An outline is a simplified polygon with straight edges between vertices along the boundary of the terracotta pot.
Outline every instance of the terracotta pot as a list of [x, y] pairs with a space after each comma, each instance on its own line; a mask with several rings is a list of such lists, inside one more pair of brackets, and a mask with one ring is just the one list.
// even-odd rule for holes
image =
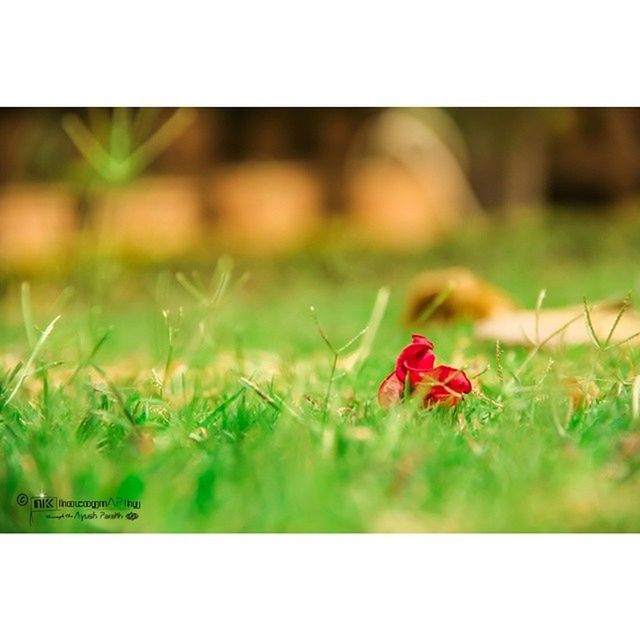
[[296, 249], [302, 245], [319, 224], [322, 205], [322, 192], [319, 180], [301, 164], [282, 162], [261, 162], [241, 164], [224, 168], [213, 176], [210, 192], [211, 203], [218, 220], [217, 231], [222, 243], [233, 249], [255, 254], [265, 254]]
[[461, 221], [464, 193], [456, 178], [432, 166], [422, 171], [388, 160], [368, 160], [361, 163], [352, 171], [347, 184], [347, 207], [353, 232], [367, 243], [386, 248], [409, 249], [430, 245]]
[[178, 255], [193, 249], [201, 236], [202, 224], [202, 205], [197, 182], [191, 178], [173, 177], [156, 177], [137, 180], [129, 186], [106, 193], [100, 199], [91, 216], [91, 222], [99, 247], [120, 250], [133, 255], [163, 258]]
[[76, 230], [75, 201], [64, 187], [56, 185], [40, 185], [20, 184], [5, 188], [0, 193], [0, 266], [4, 268], [16, 268], [29, 270], [41, 267], [42, 263], [58, 259], [69, 249], [75, 238]]

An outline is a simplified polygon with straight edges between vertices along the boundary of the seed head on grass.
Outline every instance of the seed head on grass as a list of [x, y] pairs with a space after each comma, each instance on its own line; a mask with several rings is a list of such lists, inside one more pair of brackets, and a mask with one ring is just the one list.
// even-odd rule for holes
[[339, 357], [343, 353], [367, 332], [369, 327], [367, 326], [350, 339], [340, 348], [336, 348], [326, 334], [321, 326], [314, 306], [310, 306], [310, 311], [315, 324], [320, 335], [323, 340], [328, 347], [332, 354], [331, 369], [324, 402], [323, 415], [326, 420], [327, 416], [332, 387], [334, 380]]

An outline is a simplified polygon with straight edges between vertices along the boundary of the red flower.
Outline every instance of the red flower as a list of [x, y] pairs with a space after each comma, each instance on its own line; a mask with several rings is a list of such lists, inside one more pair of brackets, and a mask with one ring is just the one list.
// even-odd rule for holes
[[424, 400], [426, 405], [439, 402], [448, 402], [453, 406], [462, 398], [463, 394], [467, 394], [471, 391], [472, 387], [471, 383], [463, 371], [445, 365], [441, 365], [424, 374], [421, 382], [418, 386], [418, 392], [425, 392]]
[[423, 401], [425, 406], [437, 403], [445, 403], [453, 407], [466, 394], [470, 392], [472, 387], [471, 383], [463, 371], [444, 365], [434, 367], [435, 357], [432, 352], [433, 344], [421, 335], [413, 335], [411, 344], [404, 348], [397, 359], [396, 368], [381, 384], [378, 393], [378, 399], [381, 406], [387, 407], [401, 400], [404, 396], [407, 374], [409, 378], [408, 389], [410, 393], [416, 393], [423, 397]]
[[412, 334], [412, 343], [402, 350], [396, 362], [396, 366], [395, 373], [401, 383], [405, 383], [406, 375], [409, 374], [411, 384], [416, 385], [421, 381], [423, 372], [433, 369], [435, 361], [435, 357], [432, 352], [433, 344], [421, 335]]

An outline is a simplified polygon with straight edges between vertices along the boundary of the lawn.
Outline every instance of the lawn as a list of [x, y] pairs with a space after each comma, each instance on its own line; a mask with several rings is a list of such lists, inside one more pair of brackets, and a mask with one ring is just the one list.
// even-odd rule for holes
[[[504, 348], [475, 339], [469, 322], [406, 327], [401, 323], [408, 282], [422, 269], [462, 264], [507, 290], [519, 304], [533, 309], [541, 289], [546, 289], [545, 307], [640, 294], [639, 223], [632, 218], [574, 212], [489, 224], [474, 224], [440, 246], [412, 256], [387, 255], [323, 244], [295, 257], [274, 261], [210, 257], [185, 264], [140, 267], [123, 261], [87, 258], [67, 271], [32, 279], [27, 290], [15, 276], [3, 279], [0, 305], [0, 531], [291, 532], [478, 531], [640, 531], [640, 443], [634, 435], [640, 425], [632, 412], [632, 383], [640, 373], [638, 347], [597, 348], [596, 344], [531, 353], [534, 347]], [[435, 343], [439, 361], [466, 367], [475, 391], [455, 408], [423, 409], [413, 402], [385, 411], [377, 405], [376, 390], [416, 328]], [[336, 346], [345, 344], [367, 326], [380, 288], [389, 287], [389, 301], [377, 333], [366, 333], [347, 348], [330, 383], [333, 355], [321, 337], [309, 307], [313, 306], [323, 331]], [[34, 497], [42, 493], [59, 499], [98, 501], [118, 497], [140, 503], [127, 511], [85, 507], [57, 512], [33, 511]], [[372, 336], [371, 348], [351, 369], [343, 365]], [[106, 517], [134, 511], [136, 519]], [[59, 315], [48, 336], [41, 333]], [[20, 493], [29, 497], [27, 506], [19, 504]]]

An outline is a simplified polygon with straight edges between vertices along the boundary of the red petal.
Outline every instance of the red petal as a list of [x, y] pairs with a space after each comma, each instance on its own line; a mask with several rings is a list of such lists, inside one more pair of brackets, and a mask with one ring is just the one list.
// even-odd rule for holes
[[387, 408], [401, 400], [404, 392], [404, 384], [399, 380], [394, 371], [385, 378], [381, 384], [378, 391], [378, 399], [379, 403], [383, 408]]
[[[435, 357], [431, 350], [431, 343], [413, 343], [402, 350], [396, 362], [396, 374], [402, 383], [404, 383], [407, 371], [412, 372], [423, 372], [432, 369], [435, 362]], [[411, 375], [411, 380], [415, 385], [414, 375]]]
[[417, 367], [406, 365], [406, 369], [409, 374], [412, 387], [420, 383], [425, 373], [433, 370], [433, 366], [435, 362], [435, 356], [432, 354], [428, 354], [422, 359]]
[[450, 389], [459, 393], [468, 393], [471, 391], [472, 387], [471, 383], [464, 372], [462, 371], [446, 365], [441, 365], [434, 368], [430, 373], [435, 375], [437, 380], [444, 383]]
[[[445, 402], [453, 406], [460, 400], [462, 395], [470, 392], [472, 388], [471, 383], [463, 371], [445, 365], [441, 365], [423, 374], [422, 381], [424, 386], [425, 396], [424, 400], [426, 404], [431, 404], [439, 402]], [[443, 384], [433, 384], [438, 382]]]
[[412, 334], [412, 343], [414, 344], [418, 344], [427, 345], [429, 349], [433, 349], [434, 347], [433, 343], [431, 342], [423, 336], [419, 334]]

